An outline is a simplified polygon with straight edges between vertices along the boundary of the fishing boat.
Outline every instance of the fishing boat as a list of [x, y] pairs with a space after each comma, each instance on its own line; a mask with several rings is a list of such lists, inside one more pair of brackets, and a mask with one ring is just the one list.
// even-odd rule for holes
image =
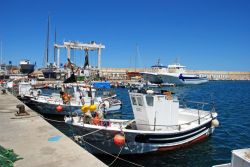
[[22, 73], [29, 74], [33, 72], [34, 70], [34, 68], [35, 64], [31, 64], [29, 60], [25, 59], [23, 60], [21, 60], [19, 64], [20, 66], [20, 72]]
[[71, 126], [77, 135], [75, 138], [79, 143], [86, 147], [87, 150], [95, 154], [102, 154], [106, 152], [114, 154], [140, 154], [152, 152], [165, 151], [173, 150], [193, 144], [205, 139], [211, 135], [219, 124], [217, 118], [217, 114], [214, 109], [208, 110], [202, 110], [207, 103], [196, 103], [204, 107], [196, 109], [180, 106], [179, 100], [170, 93], [172, 92], [162, 92], [158, 93], [151, 90], [147, 90], [132, 89], [129, 93], [131, 103], [134, 116], [134, 120], [112, 119], [106, 119], [100, 111], [89, 111], [80, 116], [69, 116], [65, 117], [65, 122]]
[[[29, 106], [36, 111], [42, 114], [65, 115], [69, 114], [73, 111], [79, 111], [79, 113], [81, 113], [80, 108], [84, 105], [89, 105], [92, 103], [97, 104], [98, 108], [106, 112], [115, 112], [119, 111], [122, 105], [121, 101], [116, 98], [116, 94], [112, 94], [111, 96], [100, 96], [96, 97], [95, 94], [96, 94], [96, 90], [86, 85], [74, 84], [71, 83], [66, 86], [65, 90], [60, 92], [61, 93], [53, 93], [50, 95], [43, 95], [41, 91], [42, 90], [30, 90], [29, 93], [24, 95], [23, 97], [27, 102], [27, 98], [29, 99], [27, 105]], [[62, 110], [58, 112], [56, 109], [58, 106], [62, 106]]]

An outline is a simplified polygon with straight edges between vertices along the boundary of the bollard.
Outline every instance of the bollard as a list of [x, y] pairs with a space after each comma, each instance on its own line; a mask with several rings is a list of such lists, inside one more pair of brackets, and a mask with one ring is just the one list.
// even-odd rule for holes
[[25, 111], [25, 106], [23, 104], [19, 104], [17, 105], [16, 106], [17, 109], [18, 107], [19, 111], [16, 111], [18, 112], [14, 115], [19, 116], [23, 116], [28, 115], [30, 114]]
[[2, 89], [2, 94], [7, 94], [6, 90], [4, 89]]

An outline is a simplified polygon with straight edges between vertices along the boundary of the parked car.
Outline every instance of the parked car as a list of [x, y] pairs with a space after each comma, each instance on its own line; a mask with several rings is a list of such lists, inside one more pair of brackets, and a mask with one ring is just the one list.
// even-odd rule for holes
[[37, 79], [37, 80], [42, 81], [46, 80], [45, 79], [44, 75], [42, 74], [38, 74]]

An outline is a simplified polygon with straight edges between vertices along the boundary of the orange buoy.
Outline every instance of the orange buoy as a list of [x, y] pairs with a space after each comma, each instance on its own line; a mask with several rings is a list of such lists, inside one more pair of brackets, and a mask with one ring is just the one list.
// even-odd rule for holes
[[116, 134], [114, 137], [114, 142], [117, 146], [121, 146], [120, 147], [124, 145], [125, 141], [125, 136], [122, 134]]
[[63, 109], [64, 108], [60, 105], [59, 104], [56, 108], [57, 112], [61, 112]]

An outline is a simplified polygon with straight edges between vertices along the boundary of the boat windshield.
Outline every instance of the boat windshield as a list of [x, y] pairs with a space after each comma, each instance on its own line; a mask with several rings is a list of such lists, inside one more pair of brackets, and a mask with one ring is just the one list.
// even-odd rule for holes
[[139, 106], [143, 106], [143, 102], [142, 97], [137, 97], [137, 101]]
[[153, 96], [146, 96], [146, 101], [148, 106], [153, 106], [153, 99], [154, 101]]

